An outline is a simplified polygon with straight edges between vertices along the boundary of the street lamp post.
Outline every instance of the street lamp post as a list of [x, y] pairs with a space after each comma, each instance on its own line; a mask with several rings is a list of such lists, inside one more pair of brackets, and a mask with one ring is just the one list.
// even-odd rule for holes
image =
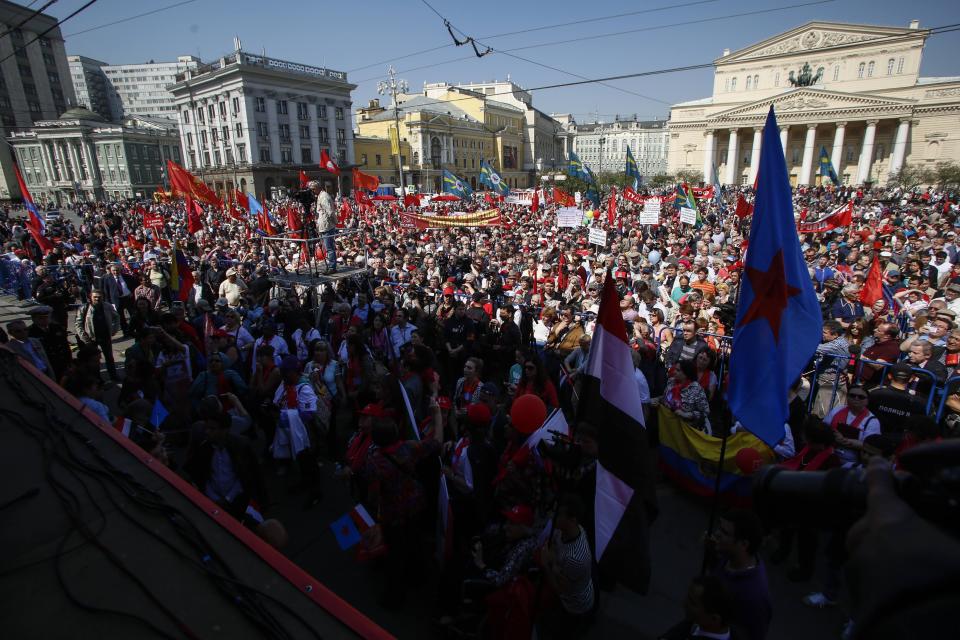
[[602, 134], [599, 138], [599, 149], [600, 153], [599, 160], [598, 172], [598, 176], [602, 175], [603, 163], [603, 147], [605, 142], [605, 138]]
[[401, 139], [399, 120], [399, 106], [397, 96], [409, 91], [408, 85], [405, 80], [396, 78], [396, 72], [392, 65], [388, 69], [388, 80], [384, 81], [378, 82], [378, 93], [381, 95], [391, 95], [394, 103], [394, 116], [397, 140], [396, 158], [401, 190], [401, 194], [405, 195], [406, 191], [403, 174], [400, 143]]

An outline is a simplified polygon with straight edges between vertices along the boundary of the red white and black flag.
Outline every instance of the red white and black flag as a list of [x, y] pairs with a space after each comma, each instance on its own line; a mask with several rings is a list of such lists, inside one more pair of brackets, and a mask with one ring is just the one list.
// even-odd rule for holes
[[596, 326], [590, 350], [578, 414], [579, 420], [595, 424], [598, 434], [598, 453], [594, 507], [595, 544], [593, 549], [602, 571], [636, 592], [647, 592], [650, 576], [648, 521], [654, 510], [654, 492], [643, 413], [624, 321], [619, 306], [619, 298], [612, 273], [608, 270], [604, 283]]
[[799, 233], [824, 233], [838, 228], [852, 225], [853, 202], [852, 200], [846, 204], [842, 205], [831, 211], [811, 220], [806, 219], [798, 223], [797, 227]]

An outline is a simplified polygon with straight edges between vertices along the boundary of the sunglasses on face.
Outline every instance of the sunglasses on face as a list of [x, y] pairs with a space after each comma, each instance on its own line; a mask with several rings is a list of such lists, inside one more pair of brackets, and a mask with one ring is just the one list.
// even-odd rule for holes
[[867, 399], [868, 396], [865, 394], [848, 394], [848, 398], [853, 399]]

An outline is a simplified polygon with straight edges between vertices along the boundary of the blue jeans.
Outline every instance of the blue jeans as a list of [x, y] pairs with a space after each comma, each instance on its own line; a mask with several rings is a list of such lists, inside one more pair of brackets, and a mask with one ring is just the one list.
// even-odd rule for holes
[[336, 228], [323, 231], [322, 233], [328, 268], [335, 269], [337, 265], [336, 256], [336, 246], [335, 244]]

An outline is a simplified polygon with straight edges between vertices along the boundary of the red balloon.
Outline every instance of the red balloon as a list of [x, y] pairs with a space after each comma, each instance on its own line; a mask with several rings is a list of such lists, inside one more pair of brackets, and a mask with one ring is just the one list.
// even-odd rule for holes
[[753, 448], [747, 447], [739, 450], [736, 454], [735, 459], [738, 469], [745, 475], [753, 475], [762, 465], [762, 458], [759, 452]]
[[547, 415], [547, 409], [545, 404], [539, 396], [530, 394], [520, 396], [515, 399], [512, 405], [510, 415], [513, 427], [523, 434], [528, 435], [532, 433], [544, 423]]

